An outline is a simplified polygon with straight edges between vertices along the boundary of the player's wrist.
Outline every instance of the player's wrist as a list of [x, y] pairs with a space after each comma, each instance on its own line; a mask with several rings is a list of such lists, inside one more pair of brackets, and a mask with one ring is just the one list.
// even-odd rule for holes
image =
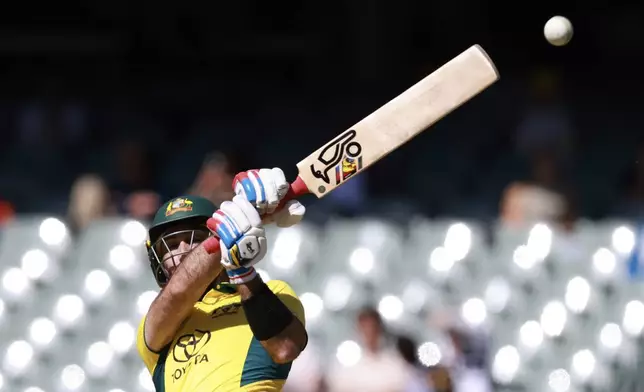
[[242, 305], [250, 328], [256, 338], [261, 341], [265, 341], [276, 336], [287, 328], [291, 323], [295, 317], [290, 310], [268, 286], [263, 281], [258, 281], [251, 296], [245, 297], [242, 293]]
[[229, 279], [230, 284], [246, 284], [254, 279], [258, 276], [257, 272], [254, 267], [243, 267], [231, 269], [225, 269]]

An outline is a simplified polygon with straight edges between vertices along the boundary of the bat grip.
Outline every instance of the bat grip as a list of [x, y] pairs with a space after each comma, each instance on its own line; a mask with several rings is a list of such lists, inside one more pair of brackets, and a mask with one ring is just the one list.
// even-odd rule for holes
[[[213, 235], [213, 236], [207, 239], [203, 242], [203, 246], [207, 253], [210, 254], [220, 252], [220, 247], [219, 238], [215, 235]], [[212, 219], [211, 217], [209, 220]]]

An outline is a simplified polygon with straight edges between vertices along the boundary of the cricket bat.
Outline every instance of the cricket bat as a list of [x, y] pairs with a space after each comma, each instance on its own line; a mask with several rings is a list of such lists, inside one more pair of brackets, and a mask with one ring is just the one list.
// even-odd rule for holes
[[324, 145], [297, 164], [298, 176], [292, 184], [284, 201], [310, 193], [321, 198], [407, 142], [484, 90], [500, 78], [495, 66], [484, 50], [478, 45], [474, 45], [456, 57]]

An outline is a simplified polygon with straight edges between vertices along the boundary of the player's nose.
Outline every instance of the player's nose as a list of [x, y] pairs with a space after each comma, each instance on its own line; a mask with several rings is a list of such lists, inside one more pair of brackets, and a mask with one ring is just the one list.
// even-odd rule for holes
[[191, 249], [190, 244], [184, 241], [181, 241], [178, 248], [180, 252], [185, 252]]

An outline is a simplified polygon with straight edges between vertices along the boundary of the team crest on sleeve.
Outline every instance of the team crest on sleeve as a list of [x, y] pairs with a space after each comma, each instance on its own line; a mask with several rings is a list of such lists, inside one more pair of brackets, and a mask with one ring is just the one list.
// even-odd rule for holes
[[165, 217], [170, 216], [178, 212], [192, 211], [192, 206], [193, 202], [187, 198], [177, 198], [169, 203], [165, 213]]

